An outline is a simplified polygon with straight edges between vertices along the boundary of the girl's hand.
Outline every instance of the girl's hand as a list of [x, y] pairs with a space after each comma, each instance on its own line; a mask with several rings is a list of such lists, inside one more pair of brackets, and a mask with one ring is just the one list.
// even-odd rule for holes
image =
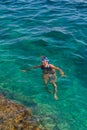
[[27, 72], [27, 70], [22, 70], [22, 72]]
[[68, 77], [64, 74], [62, 74], [61, 77]]

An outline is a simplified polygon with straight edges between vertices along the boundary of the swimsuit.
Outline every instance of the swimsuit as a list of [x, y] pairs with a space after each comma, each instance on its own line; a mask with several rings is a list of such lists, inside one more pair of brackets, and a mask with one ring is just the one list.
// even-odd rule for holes
[[49, 79], [52, 80], [56, 81], [56, 74], [55, 69], [53, 69], [49, 66], [51, 65], [45, 66], [41, 65], [41, 69], [43, 70], [43, 74], [49, 74]]
[[45, 66], [41, 65], [41, 69], [42, 69], [44, 74], [54, 74], [55, 72], [56, 71], [49, 66], [51, 65]]

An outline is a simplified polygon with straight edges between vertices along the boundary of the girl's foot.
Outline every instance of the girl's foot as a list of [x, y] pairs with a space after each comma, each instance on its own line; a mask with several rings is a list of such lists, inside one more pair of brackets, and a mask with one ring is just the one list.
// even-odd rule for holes
[[58, 98], [56, 94], [54, 96], [55, 101], [56, 100], [58, 100]]

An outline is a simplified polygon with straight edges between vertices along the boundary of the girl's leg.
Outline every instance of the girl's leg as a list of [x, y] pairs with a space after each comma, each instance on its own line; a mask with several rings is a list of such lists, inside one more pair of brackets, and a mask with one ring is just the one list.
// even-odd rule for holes
[[57, 86], [55, 82], [50, 83], [53, 85], [54, 89], [54, 97], [57, 101], [58, 100], [57, 91]]
[[49, 93], [51, 93], [49, 89], [48, 88], [47, 83], [48, 85], [49, 75], [48, 74], [44, 74], [43, 77], [43, 79], [46, 91]]
[[50, 76], [49, 74], [50, 82], [53, 86], [54, 90], [54, 98], [57, 100], [58, 99], [57, 94], [57, 90], [56, 79], [57, 79], [56, 74], [51, 74]]

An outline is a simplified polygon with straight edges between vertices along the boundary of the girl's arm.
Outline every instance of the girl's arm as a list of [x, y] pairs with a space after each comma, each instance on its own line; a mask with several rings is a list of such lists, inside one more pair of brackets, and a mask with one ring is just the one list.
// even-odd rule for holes
[[50, 63], [50, 67], [53, 69], [58, 70], [62, 77], [63, 75], [64, 77], [64, 72], [63, 72], [61, 68], [60, 70], [60, 68], [55, 66], [51, 64]]
[[30, 68], [28, 68], [24, 70], [21, 71], [26, 72], [33, 69], [40, 68], [42, 66], [40, 65], [36, 66], [34, 66]]

